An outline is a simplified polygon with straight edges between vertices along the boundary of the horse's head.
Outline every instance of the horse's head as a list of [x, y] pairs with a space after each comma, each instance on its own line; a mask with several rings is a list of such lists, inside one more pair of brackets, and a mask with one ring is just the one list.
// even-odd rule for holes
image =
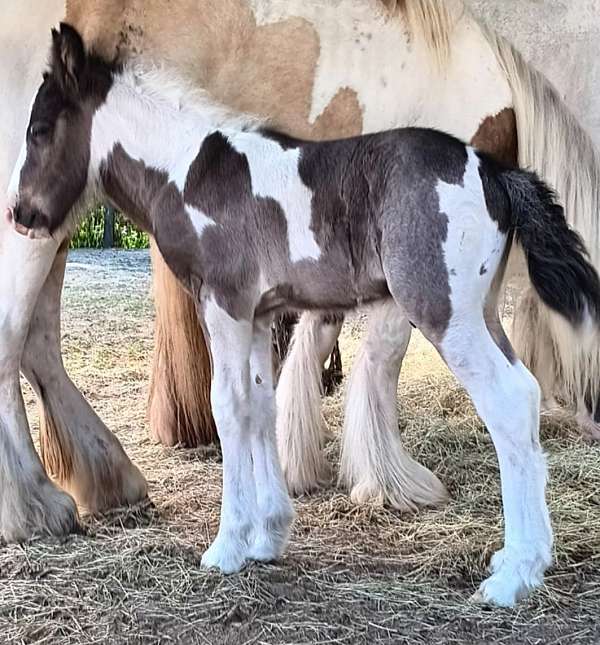
[[83, 194], [88, 183], [93, 115], [105, 99], [112, 81], [112, 67], [87, 53], [79, 33], [67, 24], [61, 24], [60, 31], [52, 30], [52, 41], [49, 70], [43, 74], [43, 81], [33, 103], [25, 141], [11, 184], [14, 208], [8, 213], [21, 233], [52, 233], [64, 223], [70, 211]]

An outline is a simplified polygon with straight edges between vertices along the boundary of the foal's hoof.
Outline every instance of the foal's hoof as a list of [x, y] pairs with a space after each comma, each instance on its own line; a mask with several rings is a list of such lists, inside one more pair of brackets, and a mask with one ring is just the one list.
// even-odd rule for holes
[[492, 575], [481, 584], [478, 590], [471, 598], [473, 602], [499, 607], [513, 607], [521, 600], [529, 596], [532, 591], [542, 585], [544, 571], [550, 563], [550, 556], [544, 557], [543, 552], [531, 553], [528, 557], [524, 550], [522, 554], [518, 555], [514, 551], [508, 553], [501, 549], [492, 558], [491, 565]]
[[471, 597], [471, 601], [477, 604], [488, 606], [508, 608], [514, 607], [518, 600], [527, 595], [527, 593], [518, 596], [514, 589], [507, 589], [503, 581], [495, 580], [493, 576], [487, 579]]
[[201, 561], [201, 567], [208, 569], [217, 569], [222, 573], [226, 575], [239, 572], [244, 566], [246, 559], [246, 551], [239, 542], [232, 540], [227, 540], [218, 536], [212, 544], [203, 555]]
[[264, 507], [270, 510], [256, 524], [253, 531], [247, 555], [248, 559], [263, 562], [269, 562], [277, 560], [283, 555], [288, 543], [295, 514], [291, 501], [287, 495], [283, 494], [265, 501]]

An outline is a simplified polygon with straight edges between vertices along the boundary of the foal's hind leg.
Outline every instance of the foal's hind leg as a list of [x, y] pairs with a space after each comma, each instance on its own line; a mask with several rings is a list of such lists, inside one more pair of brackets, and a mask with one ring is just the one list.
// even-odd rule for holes
[[139, 470], [131, 463], [117, 439], [105, 426], [66, 374], [62, 361], [60, 339], [60, 301], [67, 254], [66, 245], [58, 253], [38, 299], [29, 330], [21, 365], [23, 372], [37, 393], [41, 406], [40, 440], [42, 459], [49, 473], [60, 486], [71, 494], [83, 508], [91, 512], [99, 512], [137, 502], [146, 496], [147, 485]]
[[305, 312], [296, 327], [288, 355], [283, 365], [277, 388], [277, 444], [283, 470], [290, 494], [297, 495], [319, 488], [331, 480], [330, 467], [323, 452], [325, 437], [321, 412], [321, 377], [323, 364], [332, 351], [342, 326], [342, 319], [324, 319], [322, 314]]
[[54, 240], [30, 240], [11, 230], [4, 218], [0, 224], [0, 534], [6, 541], [21, 541], [38, 534], [64, 535], [77, 527], [78, 514], [74, 500], [54, 485], [47, 476], [36, 452], [31, 438], [20, 386], [19, 371], [23, 349], [31, 318], [38, 296], [55, 258], [58, 248]]
[[352, 367], [346, 395], [344, 428], [340, 469], [340, 482], [350, 490], [352, 500], [357, 503], [373, 501], [405, 511], [415, 511], [418, 507], [439, 505], [447, 500], [447, 490], [434, 474], [411, 458], [402, 445], [397, 418], [397, 385], [401, 367], [411, 335], [411, 324], [391, 299], [374, 308], [369, 318], [369, 326], [356, 359]]
[[552, 533], [545, 498], [546, 466], [539, 440], [539, 419], [540, 391], [537, 382], [523, 364], [515, 358], [507, 341], [503, 342], [503, 353], [490, 334], [482, 318], [471, 320], [455, 316], [441, 342], [436, 345], [450, 368], [468, 391], [493, 440], [499, 461], [505, 524], [505, 540], [503, 549], [494, 555], [491, 565], [492, 575], [482, 583], [476, 598], [501, 606], [511, 606], [531, 590], [542, 584], [544, 571], [551, 562]]

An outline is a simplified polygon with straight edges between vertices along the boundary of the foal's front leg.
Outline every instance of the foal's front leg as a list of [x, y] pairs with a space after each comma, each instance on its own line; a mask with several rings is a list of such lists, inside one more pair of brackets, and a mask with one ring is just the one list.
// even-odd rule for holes
[[256, 492], [257, 508], [254, 527], [254, 535], [250, 548], [248, 558], [263, 561], [274, 560], [281, 556], [287, 544], [294, 513], [279, 461], [275, 436], [276, 410], [272, 357], [271, 326], [269, 320], [255, 320], [253, 330], [250, 365], [251, 437], [251, 446]]
[[232, 573], [241, 570], [247, 557], [252, 533], [256, 500], [251, 448], [250, 407], [250, 358], [252, 339], [252, 324], [247, 320], [235, 320], [211, 298], [204, 303], [203, 315], [213, 360], [213, 378], [211, 386], [211, 406], [222, 448], [223, 462], [223, 483], [220, 525], [216, 539], [202, 557], [202, 566], [219, 568], [223, 573]]

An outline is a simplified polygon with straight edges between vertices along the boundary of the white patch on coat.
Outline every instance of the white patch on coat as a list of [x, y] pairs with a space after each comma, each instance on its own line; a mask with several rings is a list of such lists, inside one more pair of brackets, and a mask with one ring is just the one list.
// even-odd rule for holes
[[205, 213], [194, 207], [186, 204], [185, 207], [191, 222], [199, 239], [201, 238], [205, 230], [210, 226], [217, 226], [216, 222], [210, 218]]
[[[462, 184], [450, 184], [438, 179], [437, 191], [439, 200], [439, 211], [448, 217], [447, 238], [443, 246], [450, 287], [450, 296], [453, 310], [475, 308], [483, 304], [504, 252], [506, 236], [499, 231], [497, 224], [488, 213], [482, 182], [479, 173], [480, 161], [473, 148], [467, 147], [468, 158]], [[477, 291], [472, 288], [474, 278], [480, 280], [481, 289]], [[485, 271], [481, 270], [484, 265]]]
[[238, 133], [230, 137], [230, 142], [238, 152], [246, 155], [250, 170], [253, 194], [257, 197], [271, 198], [278, 202], [282, 207], [287, 223], [289, 249], [291, 262], [297, 262], [308, 259], [317, 260], [321, 257], [320, 248], [311, 229], [312, 199], [313, 193], [303, 182], [299, 174], [300, 150], [292, 148], [284, 151], [279, 144], [269, 139], [263, 138], [255, 133]]
[[[449, 276], [452, 315], [440, 349], [449, 367], [469, 393], [494, 442], [500, 468], [505, 525], [505, 547], [492, 558], [492, 575], [482, 583], [476, 598], [501, 606], [511, 606], [542, 583], [544, 571], [551, 561], [552, 533], [544, 495], [546, 468], [539, 441], [539, 417], [540, 397], [538, 383], [519, 361], [513, 365], [502, 352], [487, 329], [483, 314], [484, 304], [506, 245], [506, 238], [488, 212], [479, 171], [479, 160], [473, 150], [468, 147], [468, 158], [462, 186], [439, 181], [437, 188], [441, 212], [448, 217], [448, 235], [443, 247]], [[481, 272], [482, 264], [488, 270]]]
[[[146, 83], [144, 76], [138, 77], [135, 70], [126, 70], [122, 76], [116, 78], [104, 104], [95, 113], [92, 128], [92, 149], [89, 178], [92, 182], [98, 180], [98, 169], [119, 142], [130, 157], [152, 167], [166, 172], [182, 194], [190, 167], [200, 151], [203, 140], [215, 129], [215, 125], [205, 120], [217, 111], [203, 98], [207, 105], [181, 106], [177, 111], [170, 102], [162, 101], [154, 95], [154, 86]], [[290, 258], [292, 262], [309, 259], [318, 260], [321, 252], [311, 228], [312, 192], [302, 181], [298, 168], [301, 153], [296, 149], [283, 150], [277, 143], [254, 132], [240, 132], [225, 127], [222, 131], [236, 151], [247, 156], [254, 196], [274, 199], [281, 205], [287, 224]], [[148, 137], [145, 133], [149, 123], [152, 123], [153, 136]], [[202, 232], [208, 222], [196, 216], [196, 223], [201, 222]]]
[[506, 79], [488, 43], [475, 20], [466, 12], [461, 13], [457, 0], [448, 0], [452, 14], [458, 18], [450, 37], [451, 58], [445, 71], [439, 72], [434, 58], [424, 42], [408, 36], [403, 17], [389, 18], [376, 0], [330, 0], [326, 3], [301, 0], [265, 2], [253, 0], [251, 4], [259, 25], [272, 25], [294, 16], [304, 18], [315, 28], [319, 37], [319, 58], [315, 74], [309, 120], [314, 123], [340, 90], [346, 88], [355, 91], [363, 113], [363, 132], [371, 132], [406, 126], [436, 127], [469, 142], [483, 120], [512, 104], [512, 96]]
[[[6, 196], [6, 205], [11, 208], [15, 206], [19, 190], [19, 185], [21, 173], [26, 161], [27, 151], [26, 142], [23, 141], [14, 167], [9, 179]], [[3, 208], [1, 212], [5, 212]]]

